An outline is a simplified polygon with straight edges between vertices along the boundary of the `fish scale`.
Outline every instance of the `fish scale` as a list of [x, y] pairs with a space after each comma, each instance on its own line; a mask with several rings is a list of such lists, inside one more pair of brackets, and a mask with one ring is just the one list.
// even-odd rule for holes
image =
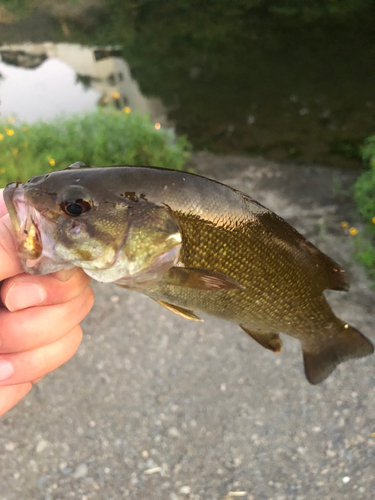
[[[198, 297], [192, 289], [177, 287], [169, 287], [167, 281], [162, 281], [157, 284], [155, 289], [150, 289], [146, 293], [157, 299], [168, 300], [177, 305], [191, 308], [195, 311], [213, 313], [228, 320], [245, 324], [256, 324], [261, 328], [281, 331], [291, 334], [302, 322], [309, 326], [308, 309], [305, 317], [301, 318], [295, 302], [309, 304], [315, 291], [308, 286], [309, 276], [302, 272], [298, 274], [294, 265], [268, 249], [264, 240], [267, 236], [260, 228], [260, 224], [253, 224], [251, 228], [244, 225], [241, 230], [228, 233], [221, 228], [225, 226], [225, 221], [221, 221], [215, 226], [208, 225], [201, 221], [192, 223], [189, 217], [175, 214], [184, 235], [184, 243], [180, 261], [187, 268], [201, 268], [220, 272], [232, 277], [247, 289], [242, 290], [215, 292], [215, 298], [212, 293], [202, 292]], [[277, 271], [283, 280], [284, 294], [280, 295], [279, 287], [274, 283], [272, 277]], [[222, 312], [222, 306], [229, 300], [231, 305], [230, 311]], [[221, 253], [223, 238], [226, 237], [226, 254]], [[328, 308], [326, 318], [322, 317], [321, 321], [325, 324], [325, 319], [331, 319], [332, 314]], [[321, 325], [313, 323], [313, 332]], [[304, 330], [304, 335], [310, 336], [310, 330]], [[269, 307], [276, 302], [276, 307]], [[294, 286], [297, 281], [298, 287]]]

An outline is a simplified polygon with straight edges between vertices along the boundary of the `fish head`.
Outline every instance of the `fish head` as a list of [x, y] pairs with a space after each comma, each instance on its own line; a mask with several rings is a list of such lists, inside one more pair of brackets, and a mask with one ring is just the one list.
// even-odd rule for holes
[[182, 238], [179, 227], [170, 210], [165, 206], [158, 206], [145, 200], [132, 200], [123, 198], [115, 192], [113, 185], [107, 190], [105, 173], [99, 178], [65, 170], [31, 178], [26, 184], [9, 184], [4, 191], [4, 198], [17, 239], [17, 250], [25, 271], [32, 274], [45, 274], [77, 266], [82, 268], [90, 276], [102, 282], [114, 282], [130, 288], [141, 288], [150, 282], [160, 279], [164, 273], [178, 261]]

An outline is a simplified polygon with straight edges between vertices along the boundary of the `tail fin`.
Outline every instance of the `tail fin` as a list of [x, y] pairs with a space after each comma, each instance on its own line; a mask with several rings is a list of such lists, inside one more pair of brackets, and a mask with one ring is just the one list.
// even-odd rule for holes
[[322, 346], [318, 346], [313, 350], [303, 348], [303, 354], [306, 379], [312, 384], [318, 384], [326, 379], [333, 371], [338, 364], [350, 358], [360, 358], [374, 353], [374, 347], [371, 341], [353, 327], [342, 323], [342, 330], [331, 338]]

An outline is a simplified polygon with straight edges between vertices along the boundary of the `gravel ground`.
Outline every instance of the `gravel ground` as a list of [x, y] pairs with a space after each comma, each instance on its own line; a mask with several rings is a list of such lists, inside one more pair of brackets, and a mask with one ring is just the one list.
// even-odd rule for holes
[[[95, 285], [96, 305], [84, 324], [84, 341], [75, 358], [42, 381], [28, 397], [2, 419], [0, 425], [0, 500], [130, 499], [145, 500], [218, 500], [242, 498], [246, 500], [373, 500], [375, 488], [375, 357], [345, 363], [323, 384], [313, 387], [304, 379], [299, 342], [284, 336], [284, 351], [277, 356], [259, 346], [235, 325], [210, 317], [202, 324], [186, 321], [167, 311], [146, 297], [111, 286]], [[352, 284], [350, 293], [330, 292], [328, 298], [337, 313], [375, 341], [374, 294], [363, 271], [351, 259], [352, 241], [339, 224], [344, 219], [355, 225], [357, 218], [344, 192], [356, 174], [313, 167], [280, 166], [258, 159], [222, 158], [200, 153], [194, 160], [197, 171], [241, 189], [283, 216], [323, 250], [345, 266]]]

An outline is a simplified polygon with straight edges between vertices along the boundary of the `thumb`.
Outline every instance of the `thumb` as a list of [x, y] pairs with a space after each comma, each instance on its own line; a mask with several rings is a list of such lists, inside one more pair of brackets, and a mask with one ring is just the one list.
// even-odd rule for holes
[[7, 214], [7, 209], [3, 199], [3, 189], [0, 189], [0, 218]]
[[[11, 225], [9, 215], [6, 215], [0, 218], [0, 282], [7, 278], [23, 272], [20, 260], [17, 254], [17, 250], [16, 238]], [[1, 203], [0, 205], [0, 211], [1, 209]]]

